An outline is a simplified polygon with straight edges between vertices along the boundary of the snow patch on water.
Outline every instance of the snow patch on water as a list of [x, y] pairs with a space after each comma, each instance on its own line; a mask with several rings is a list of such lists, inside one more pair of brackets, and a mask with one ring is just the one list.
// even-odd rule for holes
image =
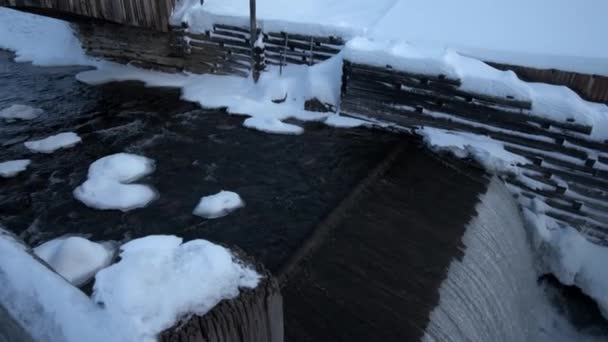
[[4, 178], [9, 178], [15, 176], [21, 172], [26, 170], [29, 165], [31, 164], [31, 160], [27, 159], [20, 160], [15, 160], [3, 162], [0, 162], [0, 176]]
[[229, 191], [220, 191], [218, 194], [202, 197], [200, 201], [194, 210], [192, 214], [209, 219], [219, 218], [225, 216], [238, 209], [244, 207], [245, 204], [241, 198], [237, 193]]
[[52, 153], [59, 149], [63, 149], [72, 147], [81, 142], [82, 139], [74, 132], [66, 132], [55, 135], [39, 140], [33, 140], [25, 142], [24, 144], [29, 150], [33, 152], [46, 153]]
[[139, 184], [128, 184], [153, 172], [154, 168], [154, 161], [146, 157], [125, 153], [119, 153], [104, 157], [96, 161], [89, 166], [88, 178], [84, 183], [75, 189], [73, 193], [75, 197], [89, 207], [104, 210], [115, 209], [125, 211], [144, 207], [157, 197], [156, 193], [150, 186]]
[[81, 237], [74, 236], [70, 237], [64, 237], [50, 240], [33, 249], [35, 254], [50, 265], [54, 270], [75, 286], [79, 286], [89, 281], [95, 274], [99, 270], [109, 265], [114, 255], [114, 249], [112, 244], [107, 243], [103, 244], [93, 242]]
[[[177, 87], [182, 89], [182, 99], [198, 103], [204, 108], [225, 108], [228, 113], [249, 116], [243, 124], [247, 127], [273, 133], [298, 134], [304, 129], [295, 125], [282, 122], [290, 118], [305, 121], [322, 121], [332, 114], [305, 111], [304, 106], [305, 101], [314, 98], [337, 107], [340, 99], [341, 61], [340, 55], [312, 67], [296, 65], [285, 66], [282, 71], [275, 67], [269, 67], [255, 84], [251, 78], [230, 76], [179, 74], [169, 74], [110, 63], [101, 63], [98, 69], [79, 73], [76, 79], [89, 84], [100, 84], [113, 81], [140, 80], [148, 86], [156, 86]], [[276, 99], [286, 99], [280, 103], [276, 103]]]
[[34, 119], [40, 115], [44, 112], [42, 109], [36, 108], [30, 106], [19, 104], [14, 104], [4, 109], [0, 110], [0, 118], [1, 118], [7, 121], [22, 120], [30, 120]]
[[353, 128], [363, 126], [367, 124], [365, 121], [358, 119], [340, 115], [341, 114], [330, 115], [324, 122], [326, 124], [333, 127], [342, 128]]

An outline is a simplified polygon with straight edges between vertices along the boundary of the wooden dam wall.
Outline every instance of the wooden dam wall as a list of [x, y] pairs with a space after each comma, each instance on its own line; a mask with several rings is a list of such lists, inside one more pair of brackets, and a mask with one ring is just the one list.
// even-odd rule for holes
[[0, 0], [0, 6], [4, 6], [52, 17], [73, 21], [81, 20], [86, 21], [93, 19], [125, 25], [152, 29], [164, 32], [168, 32], [169, 28], [169, 19], [175, 4], [177, 0], [60, 0]]
[[379, 67], [344, 61], [341, 112], [354, 116], [363, 116], [395, 124], [402, 128], [416, 130], [422, 127], [430, 127], [454, 131], [473, 133], [489, 137], [504, 144], [506, 150], [530, 160], [529, 164], [521, 165], [521, 175], [506, 177], [506, 181], [526, 198], [539, 199], [549, 206], [546, 214], [556, 220], [580, 230], [590, 241], [608, 246], [608, 141], [598, 142], [589, 137], [592, 127], [572, 122], [560, 122], [532, 115], [528, 112], [531, 107], [531, 103], [470, 93], [460, 89], [460, 81], [440, 75], [419, 75], [395, 70], [390, 67]]

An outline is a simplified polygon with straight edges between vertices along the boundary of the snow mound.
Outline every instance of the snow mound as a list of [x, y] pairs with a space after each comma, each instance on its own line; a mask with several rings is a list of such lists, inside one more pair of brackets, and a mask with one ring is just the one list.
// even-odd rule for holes
[[80, 286], [87, 282], [101, 269], [108, 266], [113, 258], [114, 252], [112, 245], [92, 242], [84, 238], [75, 236], [54, 239], [44, 243], [34, 249], [34, 253], [46, 262], [58, 273], [75, 286]]
[[209, 219], [219, 218], [227, 215], [233, 211], [239, 209], [245, 205], [241, 198], [237, 193], [228, 191], [221, 191], [214, 195], [202, 197], [200, 201], [194, 210], [192, 214]]
[[154, 168], [154, 161], [145, 157], [124, 153], [118, 153], [100, 159], [91, 164], [88, 174], [88, 179], [80, 186], [74, 190], [74, 196], [86, 205], [93, 208], [104, 210], [110, 210], [115, 209], [125, 211], [144, 207], [157, 197], [156, 193], [150, 186], [138, 184], [127, 184], [153, 172]]
[[536, 200], [533, 206], [533, 210], [524, 207], [524, 216], [534, 231], [534, 237], [536, 246], [548, 267], [550, 272], [558, 278], [562, 284], [576, 286], [596, 301], [604, 317], [608, 320], [608, 269], [605, 264], [608, 259], [608, 247], [602, 246], [589, 242], [576, 230], [571, 227], [562, 225], [544, 214], [545, 204]]
[[4, 8], [0, 8], [0, 47], [16, 52], [16, 62], [31, 62], [35, 65], [47, 66], [70, 65], [91, 65], [92, 61], [87, 58], [78, 40], [67, 22]]
[[432, 149], [436, 151], [448, 151], [453, 153], [456, 157], [461, 158], [472, 157], [489, 171], [497, 173], [518, 173], [517, 165], [527, 164], [529, 161], [522, 157], [506, 151], [503, 144], [488, 137], [462, 132], [455, 132], [426, 127], [418, 131], [423, 135], [426, 144]]
[[181, 238], [173, 236], [150, 236], [129, 242], [121, 247], [121, 261], [97, 273], [92, 299], [103, 306], [114, 319], [126, 322], [137, 330], [141, 340], [153, 340], [157, 334], [174, 325], [179, 319], [188, 314], [205, 314], [223, 299], [236, 298], [239, 293], [239, 288], [255, 288], [261, 277], [252, 269], [239, 263], [229, 250], [204, 240], [195, 240], [183, 243]]
[[[0, 303], [20, 325], [25, 326], [34, 341], [98, 342], [107, 341], [156, 341], [156, 334], [176, 324], [182, 316], [190, 314], [204, 314], [223, 299], [237, 297], [241, 288], [254, 288], [261, 278], [253, 269], [240, 263], [229, 250], [203, 240], [195, 240], [182, 244], [182, 239], [172, 236], [150, 236], [132, 241], [122, 246], [121, 261], [97, 272], [92, 299], [34, 258], [27, 247], [15, 239], [13, 235], [0, 229]], [[89, 250], [90, 245], [84, 244], [84, 249]]]
[[82, 139], [74, 132], [67, 132], [51, 136], [40, 140], [30, 141], [25, 142], [24, 144], [30, 151], [44, 153], [51, 153], [59, 149], [63, 149], [67, 148], [72, 147], [81, 142]]
[[17, 160], [2, 162], [0, 164], [0, 176], [6, 178], [14, 177], [19, 173], [27, 169], [31, 162], [31, 160], [27, 159]]
[[30, 106], [19, 104], [14, 104], [9, 107], [4, 109], [0, 111], [0, 118], [10, 121], [19, 119], [20, 120], [30, 120], [34, 119], [44, 112], [42, 109], [36, 108]]

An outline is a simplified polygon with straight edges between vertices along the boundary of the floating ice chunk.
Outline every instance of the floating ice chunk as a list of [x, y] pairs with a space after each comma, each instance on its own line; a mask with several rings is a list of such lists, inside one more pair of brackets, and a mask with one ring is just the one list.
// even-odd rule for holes
[[93, 300], [98, 303], [103, 303], [104, 308], [116, 319], [127, 323], [137, 329], [141, 340], [154, 340], [157, 334], [174, 325], [182, 316], [193, 313], [203, 315], [223, 299], [235, 298], [239, 293], [239, 287], [252, 288], [257, 286], [260, 276], [252, 269], [238, 262], [229, 250], [204, 240], [194, 240], [182, 244], [182, 239], [172, 236], [151, 236], [129, 242], [121, 247], [121, 261], [98, 272], [94, 287]]
[[100, 159], [91, 164], [88, 174], [88, 179], [80, 186], [75, 189], [73, 193], [75, 197], [89, 207], [104, 210], [110, 210], [115, 209], [125, 211], [144, 207], [157, 197], [156, 193], [150, 186], [139, 184], [127, 184], [151, 173], [154, 169], [154, 161], [141, 156], [124, 153], [118, 153]]
[[153, 172], [155, 167], [153, 160], [142, 156], [125, 153], [119, 153], [107, 156], [100, 159], [91, 164], [88, 174], [89, 179], [96, 178], [103, 178], [125, 183], [132, 182]]
[[219, 218], [227, 215], [231, 212], [244, 206], [244, 203], [241, 198], [237, 193], [228, 191], [221, 191], [214, 195], [202, 197], [199, 203], [194, 210], [192, 214], [209, 219]]
[[15, 104], [0, 111], [0, 118], [10, 121], [19, 119], [22, 120], [30, 120], [34, 119], [40, 115], [44, 112], [42, 109], [20, 104]]
[[23, 144], [30, 150], [34, 152], [47, 153], [51, 153], [59, 149], [62, 149], [72, 147], [81, 142], [82, 139], [75, 133], [71, 132], [68, 132], [50, 136], [44, 139], [33, 141], [28, 141]]
[[434, 150], [449, 151], [459, 158], [472, 157], [489, 171], [500, 173], [506, 172], [517, 173], [517, 165], [530, 163], [528, 160], [505, 150], [503, 144], [488, 137], [469, 133], [449, 131], [426, 127], [419, 131], [423, 136], [426, 143]]
[[84, 238], [74, 236], [60, 238], [48, 241], [39, 246], [34, 249], [35, 254], [46, 262], [58, 273], [75, 286], [79, 286], [85, 283], [93, 277], [97, 271], [109, 265], [114, 254], [114, 250], [110, 244], [103, 244], [92, 242]]
[[338, 114], [335, 114], [328, 117], [324, 122], [326, 124], [333, 127], [344, 128], [352, 128], [361, 126], [366, 124], [366, 122], [358, 119], [345, 116], [342, 116]]
[[299, 126], [285, 123], [278, 119], [258, 116], [246, 119], [243, 124], [246, 127], [269, 133], [288, 134], [295, 135], [303, 133], [303, 128]]
[[0, 164], [0, 176], [6, 178], [12, 177], [25, 170], [30, 164], [32, 160], [26, 159], [21, 160], [17, 160], [2, 162]]

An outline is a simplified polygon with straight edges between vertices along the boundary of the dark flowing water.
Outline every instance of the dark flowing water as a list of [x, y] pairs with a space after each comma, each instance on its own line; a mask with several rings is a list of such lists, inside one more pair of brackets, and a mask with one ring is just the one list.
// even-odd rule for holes
[[[12, 54], [0, 51], [0, 109], [18, 103], [42, 108], [47, 112], [36, 120], [0, 124], [0, 160], [33, 159], [30, 168], [14, 178], [0, 179], [0, 222], [33, 245], [64, 234], [86, 234], [95, 240], [120, 240], [152, 234], [174, 234], [189, 239], [202, 238], [240, 247], [261, 260], [272, 270], [276, 269], [310, 232], [314, 227], [388, 151], [398, 139], [395, 135], [364, 129], [334, 129], [319, 123], [304, 124], [305, 134], [298, 136], [271, 135], [242, 127], [243, 118], [228, 115], [221, 111], [202, 110], [197, 105], [180, 100], [179, 89], [146, 88], [135, 82], [110, 84], [95, 87], [80, 83], [73, 76], [83, 68], [41, 68], [26, 64], [12, 62]], [[161, 196], [146, 208], [126, 212], [94, 210], [73, 198], [72, 191], [85, 180], [89, 165], [98, 158], [122, 151], [146, 156], [157, 161], [155, 173], [137, 182], [152, 185]], [[201, 196], [215, 193], [223, 189], [240, 193], [247, 206], [221, 219], [207, 220], [191, 214]], [[76, 131], [84, 141], [75, 147], [50, 154], [32, 154], [21, 143], [27, 139], [40, 138], [66, 131]]]

